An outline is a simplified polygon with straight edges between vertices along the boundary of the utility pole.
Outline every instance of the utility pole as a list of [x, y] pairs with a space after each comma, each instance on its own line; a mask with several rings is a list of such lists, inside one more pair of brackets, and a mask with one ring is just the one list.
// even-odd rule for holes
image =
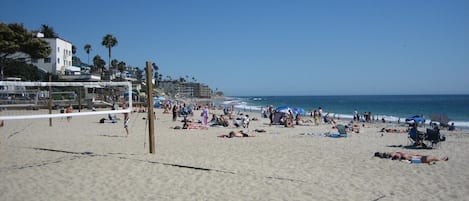
[[149, 143], [150, 153], [153, 154], [155, 153], [155, 148], [154, 127], [154, 122], [153, 101], [153, 93], [152, 72], [152, 62], [147, 61], [146, 63], [146, 67], [147, 87], [147, 95], [148, 99], [147, 102], [148, 110], [149, 132]]

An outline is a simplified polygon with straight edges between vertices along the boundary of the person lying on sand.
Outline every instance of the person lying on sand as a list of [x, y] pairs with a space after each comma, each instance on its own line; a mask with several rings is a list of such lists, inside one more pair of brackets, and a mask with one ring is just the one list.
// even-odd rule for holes
[[439, 158], [435, 156], [427, 155], [423, 155], [407, 153], [399, 152], [385, 152], [379, 153], [381, 152], [375, 152], [374, 155], [375, 157], [386, 158], [394, 160], [405, 160], [410, 161], [415, 160], [421, 163], [425, 163], [432, 164], [436, 162], [437, 161], [447, 161], [450, 159], [447, 157]]
[[245, 133], [242, 131], [234, 132], [236, 131], [231, 131], [228, 135], [224, 134], [218, 136], [216, 137], [225, 138], [240, 137], [255, 137], [255, 135], [252, 135]]
[[387, 128], [383, 128], [382, 127], [381, 132], [392, 133], [406, 133], [409, 131], [406, 129], [393, 129]]

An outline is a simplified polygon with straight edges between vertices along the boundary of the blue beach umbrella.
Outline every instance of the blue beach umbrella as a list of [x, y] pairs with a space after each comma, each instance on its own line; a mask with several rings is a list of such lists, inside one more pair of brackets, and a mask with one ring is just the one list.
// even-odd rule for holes
[[417, 123], [425, 122], [425, 118], [421, 117], [417, 115], [406, 119], [405, 118], [406, 123], [408, 121], [413, 121]]
[[298, 114], [302, 115], [303, 116], [307, 115], [306, 114], [305, 110], [302, 108], [293, 108], [291, 109], [293, 114], [296, 116]]
[[280, 106], [275, 109], [277, 112], [289, 113], [287, 112], [292, 109], [289, 108], [291, 107], [286, 106]]

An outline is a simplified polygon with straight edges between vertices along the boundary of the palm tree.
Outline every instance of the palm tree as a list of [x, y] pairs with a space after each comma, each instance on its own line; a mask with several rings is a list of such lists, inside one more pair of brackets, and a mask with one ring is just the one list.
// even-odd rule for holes
[[117, 69], [117, 68], [119, 61], [117, 59], [113, 59], [111, 62], [111, 65], [112, 69]]
[[121, 61], [117, 64], [117, 68], [122, 74], [125, 69], [126, 65], [126, 63], [122, 61]]
[[116, 46], [118, 43], [117, 38], [110, 34], [108, 34], [103, 37], [102, 45], [108, 48], [108, 56], [109, 60], [108, 67], [110, 67], [111, 63], [111, 51], [112, 47]]
[[53, 28], [45, 24], [42, 24], [40, 30], [41, 33], [43, 33], [45, 38], [58, 38], [58, 34], [56, 33], [55, 32]]
[[85, 52], [88, 54], [88, 60], [87, 64], [89, 65], [89, 55], [92, 50], [92, 48], [90, 44], [86, 44], [84, 47]]
[[104, 60], [98, 55], [97, 55], [93, 58], [93, 62], [94, 66], [93, 64], [94, 70], [92, 71], [99, 71], [102, 77], [104, 72], [105, 67], [105, 63], [106, 64]]
[[157, 86], [155, 87], [158, 87], [158, 84], [160, 80], [158, 79], [159, 77], [159, 72], [158, 74], [159, 67], [154, 63], [152, 63], [153, 75], [154, 80], [155, 78], [155, 83], [153, 83]]

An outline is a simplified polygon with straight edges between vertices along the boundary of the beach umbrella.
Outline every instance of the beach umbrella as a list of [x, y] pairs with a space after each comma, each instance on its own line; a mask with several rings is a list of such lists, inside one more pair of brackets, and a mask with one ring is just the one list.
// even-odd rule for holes
[[291, 108], [287, 106], [280, 106], [275, 109], [278, 113], [279, 112], [288, 113], [289, 110], [291, 110]]
[[299, 114], [303, 116], [307, 115], [306, 114], [305, 110], [302, 108], [293, 108], [291, 109], [294, 115], [297, 116], [295, 115]]
[[447, 123], [451, 120], [446, 116], [448, 115], [440, 114], [433, 114], [429, 116], [431, 117], [429, 118], [433, 121], [436, 121], [443, 124], [449, 124]]
[[425, 118], [421, 117], [417, 115], [406, 119], [405, 118], [406, 123], [408, 121], [413, 121], [418, 123], [425, 122]]

